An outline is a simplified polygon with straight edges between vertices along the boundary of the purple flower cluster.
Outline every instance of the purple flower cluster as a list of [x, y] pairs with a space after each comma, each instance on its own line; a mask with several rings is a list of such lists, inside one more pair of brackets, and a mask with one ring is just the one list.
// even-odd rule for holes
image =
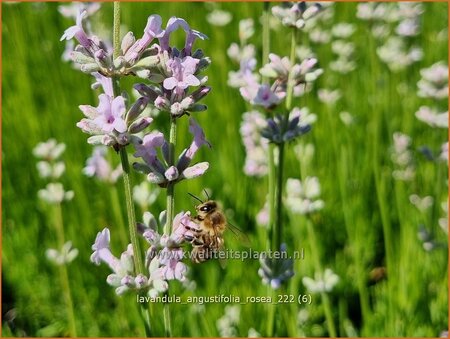
[[[108, 265], [113, 272], [107, 278], [107, 283], [116, 288], [116, 294], [121, 295], [132, 290], [142, 292], [146, 292], [149, 296], [154, 297], [168, 289], [168, 281], [176, 279], [182, 282], [186, 280], [187, 267], [182, 261], [184, 254], [183, 250], [181, 246], [186, 239], [193, 236], [192, 232], [199, 226], [191, 220], [189, 212], [181, 212], [175, 216], [173, 223], [173, 232], [169, 235], [160, 235], [157, 230], [158, 223], [154, 217], [148, 211], [144, 215], [144, 222], [137, 225], [140, 232], [149, 245], [148, 249], [145, 256], [145, 266], [147, 274], [135, 274], [133, 262], [133, 252], [131, 243], [118, 259], [111, 251], [110, 246], [110, 232], [107, 227], [97, 234], [96, 240], [92, 247], [93, 252], [91, 256], [91, 261], [99, 266], [102, 262]], [[161, 214], [159, 225], [165, 223], [165, 213]]]
[[[204, 56], [201, 49], [193, 50], [193, 45], [196, 39], [203, 40], [207, 38], [204, 34], [192, 29], [184, 19], [173, 17], [169, 20], [165, 29], [161, 28], [162, 20], [159, 15], [150, 15], [142, 37], [136, 40], [132, 32], [128, 32], [122, 40], [121, 55], [113, 59], [112, 52], [107, 43], [94, 36], [89, 36], [83, 28], [83, 21], [87, 12], [82, 10], [77, 17], [76, 25], [68, 28], [60, 40], [75, 38], [79, 43], [71, 54], [72, 61], [80, 65], [82, 71], [93, 75], [97, 81], [94, 86], [102, 85], [104, 93], [100, 94], [98, 107], [81, 104], [80, 108], [85, 116], [77, 125], [80, 129], [93, 136], [87, 141], [92, 144], [102, 144], [118, 148], [135, 141], [134, 135], [145, 129], [153, 120], [148, 117], [139, 117], [149, 103], [161, 111], [169, 112], [172, 117], [179, 117], [185, 114], [206, 110], [206, 106], [198, 102], [210, 92], [210, 87], [205, 86], [208, 78], [200, 74], [210, 63], [210, 59]], [[133, 105], [128, 105], [127, 95], [113, 92], [112, 77], [136, 75], [151, 82], [153, 84], [137, 84], [133, 87], [142, 95]], [[171, 33], [181, 28], [186, 34], [185, 44], [182, 50], [169, 46]], [[154, 39], [158, 39], [159, 44], [153, 43]]]
[[[317, 67], [318, 60], [313, 57], [308, 57], [295, 64], [289, 58], [270, 53], [268, 62], [258, 70], [254, 46], [247, 43], [248, 37], [240, 33], [241, 39], [240, 46], [233, 42], [228, 50], [228, 54], [232, 60], [239, 62], [240, 67], [238, 71], [230, 72], [228, 83], [231, 87], [239, 88], [241, 96], [254, 107], [253, 111], [244, 114], [240, 130], [247, 155], [244, 168], [246, 174], [252, 176], [261, 176], [267, 174], [267, 143], [262, 137], [274, 143], [282, 143], [292, 140], [309, 131], [310, 126], [296, 116], [289, 117], [282, 107], [287, 96], [288, 84], [292, 86], [294, 97], [302, 96], [310, 85], [322, 74], [323, 70]], [[272, 12], [282, 20], [284, 24], [295, 29], [303, 28], [306, 19], [310, 19], [318, 13], [322, 6], [314, 4], [309, 6], [303, 3], [287, 3], [273, 8]], [[257, 111], [262, 108], [265, 113], [272, 113], [265, 119], [263, 114]], [[300, 112], [297, 107], [295, 111]]]
[[83, 132], [91, 135], [87, 142], [94, 145], [101, 145], [112, 146], [116, 149], [122, 146], [126, 146], [133, 140], [134, 134], [141, 132], [152, 123], [152, 118], [148, 117], [140, 117], [140, 115], [146, 107], [148, 103], [148, 99], [144, 97], [140, 97], [132, 106], [127, 109], [126, 104], [126, 97], [122, 95], [118, 96], [114, 96], [112, 79], [97, 72], [92, 74], [97, 81], [93, 86], [95, 88], [101, 86], [104, 92], [99, 95], [99, 103], [97, 107], [86, 105], [78, 106], [85, 116], [77, 125]]
[[[189, 130], [193, 136], [193, 140], [190, 146], [184, 150], [179, 157], [176, 165], [168, 166], [169, 158], [169, 144], [162, 133], [158, 131], [151, 132], [144, 137], [141, 144], [136, 145], [136, 150], [135, 157], [143, 159], [144, 163], [134, 163], [134, 168], [146, 174], [149, 181], [165, 188], [169, 182], [177, 182], [184, 179], [189, 179], [197, 177], [201, 175], [208, 169], [209, 165], [207, 162], [198, 163], [192, 166], [189, 166], [195, 154], [202, 145], [211, 146], [206, 139], [203, 131], [194, 119], [190, 117], [189, 122], [190, 126]], [[160, 149], [163, 156], [161, 160], [158, 155], [158, 149]]]
[[[91, 74], [96, 80], [92, 87], [102, 89], [97, 106], [81, 105], [80, 109], [85, 116], [77, 125], [84, 133], [89, 133], [88, 144], [112, 146], [117, 151], [124, 152], [126, 145], [133, 144], [136, 151], [134, 156], [143, 160], [133, 164], [134, 169], [146, 174], [148, 181], [161, 187], [167, 187], [185, 179], [195, 178], [205, 173], [209, 166], [208, 162], [191, 163], [199, 148], [205, 145], [210, 146], [202, 129], [193, 118], [189, 118], [189, 131], [193, 137], [191, 144], [183, 150], [174, 165], [175, 137], [171, 134], [169, 142], [160, 130], [144, 131], [154, 120], [145, 113], [146, 106], [153, 106], [156, 110], [168, 113], [157, 116], [174, 124], [182, 116], [206, 110], [206, 106], [198, 102], [212, 90], [206, 84], [208, 78], [200, 73], [211, 63], [200, 49], [193, 50], [194, 41], [208, 39], [205, 35], [191, 28], [183, 18], [171, 17], [163, 30], [160, 15], [149, 16], [143, 35], [137, 40], [131, 31], [125, 35], [121, 43], [119, 56], [114, 56], [110, 44], [87, 32], [82, 25], [88, 12], [81, 10], [76, 19], [76, 24], [65, 31], [61, 40], [77, 39], [78, 44], [70, 54], [72, 60], [80, 66], [81, 71]], [[110, 230], [106, 228], [98, 234], [94, 244], [91, 259], [95, 264], [106, 263], [114, 272], [107, 277], [107, 282], [116, 288], [116, 294], [122, 294], [129, 290], [146, 291], [151, 297], [168, 289], [167, 281], [176, 279], [184, 282], [187, 268], [182, 261], [184, 254], [181, 245], [186, 239], [195, 237], [192, 233], [198, 226], [192, 220], [189, 213], [182, 212], [166, 222], [163, 217], [158, 224], [151, 214], [146, 213], [144, 223], [136, 225], [148, 243], [144, 272], [139, 272], [140, 268], [135, 266], [133, 249], [138, 247], [130, 244], [118, 259], [110, 250]], [[88, 175], [94, 175], [113, 183], [122, 172], [112, 169], [105, 159], [103, 149], [96, 149], [83, 171]], [[138, 76], [146, 83], [137, 83], [133, 86], [140, 96], [131, 104], [127, 92], [119, 93], [117, 79], [126, 76]], [[171, 34], [180, 29], [185, 33], [184, 47], [180, 49], [170, 45]], [[165, 235], [158, 234], [158, 226], [165, 229]]]

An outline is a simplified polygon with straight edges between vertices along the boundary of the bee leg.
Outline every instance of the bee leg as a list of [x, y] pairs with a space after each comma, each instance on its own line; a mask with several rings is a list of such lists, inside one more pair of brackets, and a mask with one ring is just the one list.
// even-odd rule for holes
[[184, 224], [182, 224], [186, 229], [192, 231], [196, 233], [200, 233], [201, 231], [200, 229], [194, 228]]

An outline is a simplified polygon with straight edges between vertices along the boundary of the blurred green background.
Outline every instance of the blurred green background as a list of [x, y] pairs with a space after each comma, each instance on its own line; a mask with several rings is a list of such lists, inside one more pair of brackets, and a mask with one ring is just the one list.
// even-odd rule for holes
[[[306, 34], [299, 39], [316, 53], [324, 73], [306, 96], [295, 99], [295, 104], [317, 114], [317, 122], [301, 142], [315, 144], [316, 153], [303, 175], [316, 176], [320, 179], [325, 207], [314, 220], [315, 233], [320, 243], [312, 245], [306, 229], [306, 218], [286, 213], [285, 237], [289, 250], [305, 248], [305, 259], [295, 263], [295, 277], [278, 293], [295, 295], [307, 293], [301, 281], [304, 276], [314, 277], [314, 263], [309, 257], [311, 246], [316, 246], [323, 266], [331, 268], [341, 279], [329, 296], [333, 317], [339, 336], [412, 336], [435, 337], [448, 327], [448, 241], [437, 220], [442, 217], [441, 202], [447, 198], [447, 164], [428, 161], [419, 152], [415, 152], [416, 179], [408, 183], [395, 181], [391, 174], [394, 166], [391, 160], [392, 136], [396, 130], [411, 135], [415, 151], [424, 144], [435, 150], [447, 139], [447, 129], [433, 129], [415, 118], [414, 114], [422, 104], [440, 105], [416, 95], [420, 69], [447, 58], [448, 40], [435, 38], [447, 25], [447, 3], [424, 3], [420, 34], [411, 40], [423, 48], [424, 59], [395, 74], [376, 56], [377, 42], [370, 32], [370, 23], [355, 18], [357, 3], [335, 3], [332, 23], [347, 22], [354, 24], [357, 30], [350, 40], [355, 44], [356, 70], [343, 76], [328, 69], [328, 64], [333, 59], [330, 44], [313, 44]], [[39, 178], [32, 150], [38, 142], [53, 138], [68, 145], [63, 156], [67, 169], [62, 179], [64, 187], [75, 192], [74, 200], [62, 205], [66, 238], [80, 251], [78, 258], [68, 266], [78, 336], [90, 337], [131, 337], [144, 335], [133, 294], [117, 297], [105, 281], [109, 268], [95, 266], [88, 260], [96, 233], [106, 226], [112, 229], [113, 252], [118, 254], [123, 250], [113, 230], [125, 226], [125, 204], [117, 206], [114, 196], [124, 199], [121, 179], [114, 187], [84, 176], [81, 171], [93, 148], [85, 142], [87, 137], [74, 125], [81, 119], [80, 104], [97, 105], [97, 94], [90, 89], [91, 78], [60, 60], [65, 45], [59, 40], [65, 29], [75, 23], [59, 14], [57, 3], [2, 3], [2, 332], [3, 336], [67, 336], [66, 309], [63, 301], [58, 269], [45, 258], [46, 249], [56, 247], [52, 208], [37, 200], [37, 191], [47, 184]], [[238, 91], [227, 86], [228, 71], [238, 68], [225, 53], [231, 42], [238, 42], [238, 21], [245, 18], [254, 18], [256, 32], [251, 40], [260, 56], [262, 30], [259, 21], [263, 8], [263, 3], [136, 3], [122, 3], [122, 23], [139, 38], [150, 14], [161, 14], [164, 24], [172, 16], [184, 17], [192, 27], [208, 35], [210, 40], [195, 43], [213, 60], [207, 72], [212, 91], [205, 101], [209, 110], [196, 115], [213, 147], [199, 151], [195, 159], [210, 162], [210, 170], [201, 178], [183, 182], [177, 186], [176, 211], [193, 209], [187, 191], [199, 195], [208, 187], [232, 217], [232, 222], [248, 235], [252, 250], [264, 251], [266, 242], [266, 229], [256, 225], [255, 216], [265, 203], [267, 180], [247, 177], [242, 171], [245, 155], [239, 132], [242, 113], [249, 110]], [[170, 284], [170, 294], [206, 296], [210, 295], [265, 296], [271, 293], [258, 277], [258, 260], [229, 261], [224, 270], [214, 261], [192, 267], [190, 275], [197, 287], [186, 290], [178, 281]], [[328, 336], [321, 297], [314, 295], [311, 305], [286, 304], [276, 306], [277, 336]], [[218, 321], [224, 314], [226, 305], [217, 303], [202, 305], [171, 305], [174, 336], [220, 336]], [[236, 336], [247, 337], [251, 328], [266, 336], [266, 304], [241, 305], [239, 321], [231, 326]], [[271, 51], [287, 56], [290, 36], [284, 27], [271, 31]], [[112, 3], [103, 3], [101, 9], [91, 19], [94, 29], [108, 31], [112, 21]], [[204, 19], [214, 6], [229, 11], [234, 17], [226, 27], [213, 26]], [[317, 99], [319, 88], [338, 88], [343, 96], [336, 104], [326, 105]], [[422, 214], [409, 201], [410, 194], [431, 195], [436, 203]], [[442, 246], [426, 252], [417, 234], [422, 223]], [[300, 166], [291, 144], [287, 151], [286, 177], [300, 178]], [[180, 150], [190, 142], [186, 118], [178, 129]], [[162, 309], [158, 304], [153, 313], [155, 334], [163, 334]], [[388, 266], [386, 277], [376, 282], [370, 277], [372, 270]], [[342, 110], [354, 115], [354, 123], [346, 127], [338, 116]], [[162, 192], [150, 211], [156, 215], [164, 208], [165, 198]], [[153, 126], [167, 131], [166, 120], [159, 116]], [[238, 249], [243, 246], [229, 236], [226, 247]], [[136, 172], [133, 177], [135, 184], [145, 178]], [[111, 150], [110, 159], [117, 165], [119, 158]]]

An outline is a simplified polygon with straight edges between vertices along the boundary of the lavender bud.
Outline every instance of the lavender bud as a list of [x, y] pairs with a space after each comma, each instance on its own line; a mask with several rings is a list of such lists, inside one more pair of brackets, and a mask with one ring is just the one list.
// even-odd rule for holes
[[147, 179], [152, 183], [159, 184], [161, 184], [166, 182], [166, 178], [161, 174], [159, 173], [151, 172], [147, 175]]
[[150, 125], [153, 120], [154, 119], [147, 117], [145, 117], [138, 120], [131, 124], [131, 125], [129, 128], [129, 132], [135, 134], [133, 133], [138, 133], [140, 132]]
[[114, 287], [119, 287], [121, 284], [121, 277], [118, 275], [114, 273], [113, 274], [109, 274], [107, 277], [106, 282], [110, 285]]
[[151, 72], [150, 70], [142, 69], [136, 71], [136, 75], [141, 78], [146, 79], [150, 77], [151, 76]]
[[90, 73], [88, 74], [99, 71], [101, 69], [99, 65], [96, 63], [87, 63], [89, 64], [85, 64], [81, 65], [80, 70], [85, 73]]
[[123, 56], [120, 56], [113, 60], [114, 69], [119, 71], [123, 71], [126, 65], [126, 61]]
[[190, 179], [203, 175], [209, 167], [209, 163], [207, 162], [201, 162], [185, 169], [182, 174], [182, 178], [183, 177], [187, 179]]
[[94, 135], [96, 136], [92, 136], [87, 139], [88, 144], [95, 145], [103, 145], [103, 135]]
[[191, 97], [193, 98], [194, 102], [196, 102], [200, 100], [204, 97], [211, 91], [211, 87], [205, 86], [204, 86], [200, 88], [193, 92], [192, 91]]
[[125, 54], [130, 47], [134, 44], [136, 40], [134, 36], [133, 32], [129, 31], [124, 37], [122, 41], [121, 46], [122, 54], [125, 55]]
[[[146, 97], [140, 97], [133, 105], [129, 110], [126, 115], [126, 119], [125, 120], [127, 124], [128, 124], [134, 121], [142, 112], [146, 107], [148, 103], [149, 99]], [[131, 132], [134, 133], [136, 132]]]
[[165, 178], [166, 176], [167, 180], [172, 181], [176, 180], [179, 176], [179, 174], [178, 169], [174, 166], [172, 166], [168, 168], [165, 173]]
[[152, 56], [146, 57], [138, 61], [132, 68], [132, 69], [143, 68], [151, 68], [156, 66], [160, 63], [160, 59], [158, 55], [156, 55]]
[[91, 64], [95, 63], [95, 61], [92, 57], [88, 56], [83, 53], [74, 51], [73, 50], [70, 54], [70, 58], [76, 63], [81, 64]]
[[135, 279], [135, 284], [138, 289], [140, 289], [146, 286], [148, 282], [148, 278], [141, 274], [139, 274]]
[[121, 285], [124, 285], [131, 288], [135, 286], [135, 280], [132, 276], [128, 275], [125, 275], [121, 280]]
[[197, 49], [192, 55], [193, 58], [198, 59], [202, 59], [204, 56], [204, 54], [202, 50], [201, 49]]
[[159, 96], [157, 95], [162, 95], [161, 90], [155, 86], [142, 84], [143, 83], [140, 83], [133, 86], [135, 90], [137, 90], [140, 94], [141, 95], [148, 98], [149, 100], [153, 102]]

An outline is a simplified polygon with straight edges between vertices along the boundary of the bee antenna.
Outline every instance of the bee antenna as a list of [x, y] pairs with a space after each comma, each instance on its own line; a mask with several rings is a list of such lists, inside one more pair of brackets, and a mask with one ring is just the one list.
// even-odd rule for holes
[[201, 199], [194, 195], [188, 192], [189, 195], [193, 198], [197, 200], [201, 203], [203, 203], [203, 201]]
[[208, 200], [210, 200], [210, 198], [206, 189], [204, 189], [204, 192]]

